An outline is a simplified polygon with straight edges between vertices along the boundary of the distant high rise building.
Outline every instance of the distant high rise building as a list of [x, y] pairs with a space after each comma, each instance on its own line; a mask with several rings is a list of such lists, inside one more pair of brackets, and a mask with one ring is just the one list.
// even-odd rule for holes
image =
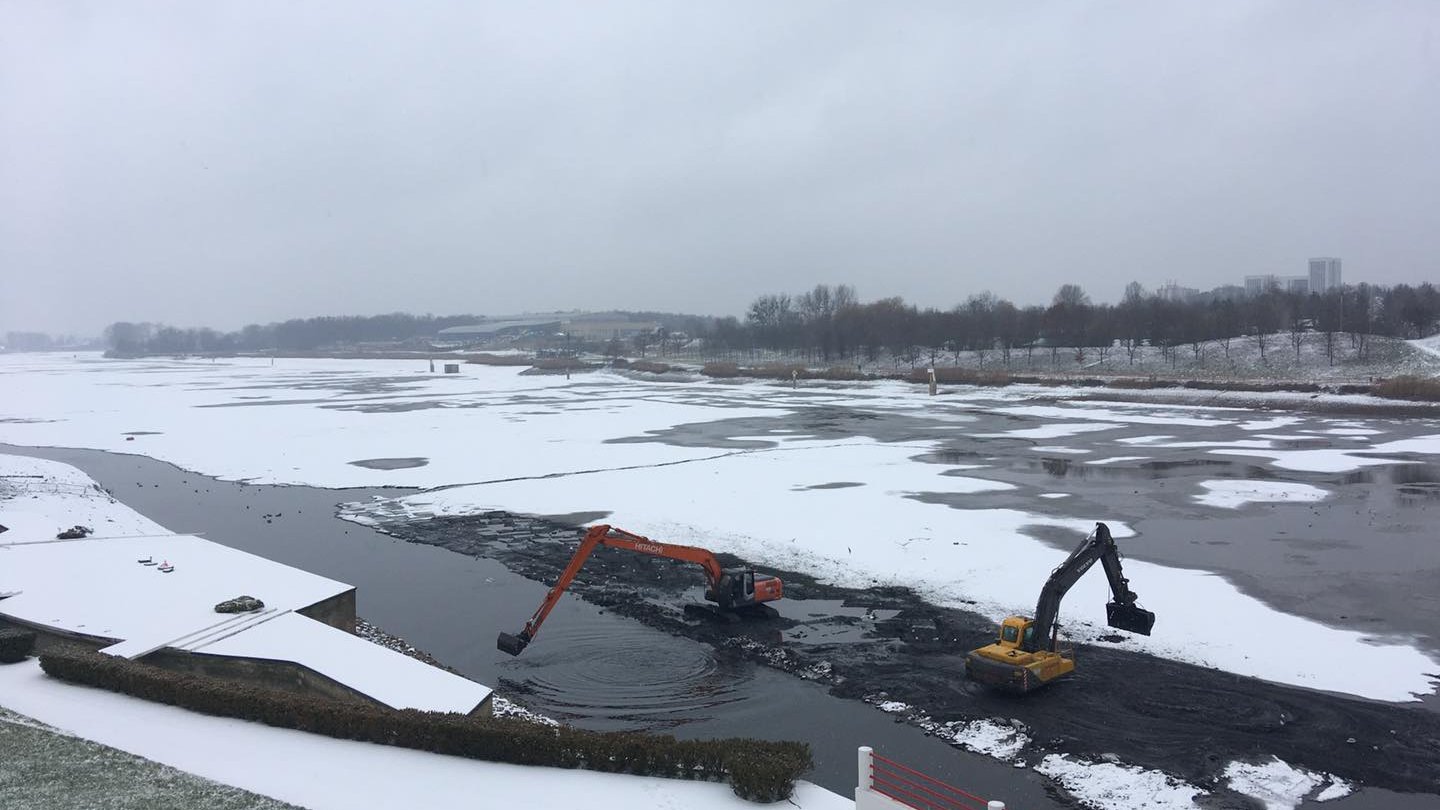
[[1342, 286], [1341, 263], [1340, 258], [1326, 257], [1312, 258], [1308, 262], [1310, 292], [1323, 294], [1331, 289], [1337, 289]]
[[1280, 285], [1277, 277], [1273, 274], [1264, 274], [1262, 275], [1252, 275], [1244, 277], [1244, 285], [1246, 294], [1252, 296], [1258, 296]]

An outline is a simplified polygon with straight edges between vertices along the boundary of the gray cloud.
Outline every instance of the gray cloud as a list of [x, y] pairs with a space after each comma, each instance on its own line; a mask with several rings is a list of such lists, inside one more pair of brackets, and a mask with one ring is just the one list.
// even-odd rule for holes
[[508, 3], [81, 3], [0, 1], [0, 328], [95, 331], [113, 319], [224, 326], [322, 313], [638, 308], [738, 315], [757, 293], [800, 290], [819, 282], [853, 283], [865, 299], [897, 294], [922, 305], [949, 306], [984, 288], [1022, 303], [1044, 302], [1062, 282], [1080, 282], [1099, 300], [1115, 300], [1128, 279], [1209, 287], [1255, 272], [1301, 273], [1309, 255], [1342, 255], [1348, 282], [1416, 283], [1440, 276], [1440, 101], [1440, 8], [1432, 0], [1380, 3]]

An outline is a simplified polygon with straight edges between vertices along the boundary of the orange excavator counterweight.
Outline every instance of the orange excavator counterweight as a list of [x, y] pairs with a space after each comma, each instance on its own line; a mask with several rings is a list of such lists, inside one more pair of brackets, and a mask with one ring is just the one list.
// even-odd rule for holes
[[543, 623], [596, 547], [603, 546], [699, 564], [705, 572], [707, 583], [705, 598], [715, 604], [715, 610], [722, 615], [731, 616], [737, 613], [767, 611], [773, 616], [773, 609], [763, 604], [783, 597], [783, 584], [779, 578], [747, 569], [724, 569], [711, 551], [697, 547], [659, 543], [645, 537], [602, 524], [590, 528], [559, 578], [519, 634], [499, 633], [496, 648], [513, 656], [523, 651], [534, 638]]

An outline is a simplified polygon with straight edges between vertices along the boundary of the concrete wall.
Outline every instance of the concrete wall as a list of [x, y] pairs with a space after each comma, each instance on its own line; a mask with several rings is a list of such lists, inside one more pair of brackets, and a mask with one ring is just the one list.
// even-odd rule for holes
[[30, 630], [36, 633], [36, 641], [32, 654], [38, 655], [51, 649], [58, 645], [86, 647], [97, 650], [115, 643], [116, 639], [111, 639], [65, 632], [42, 626], [33, 625], [7, 617], [0, 617], [0, 629], [11, 628]]
[[356, 632], [356, 588], [351, 588], [346, 591], [330, 598], [295, 611], [299, 614], [352, 634]]
[[197, 675], [248, 686], [267, 688], [299, 695], [318, 695], [353, 703], [382, 704], [306, 667], [290, 662], [185, 652], [167, 648], [142, 657], [137, 661], [165, 669]]
[[[309, 668], [294, 662], [194, 653], [166, 648], [139, 658], [140, 662], [175, 671], [188, 673], [247, 686], [272, 689], [298, 695], [317, 695], [341, 701], [390, 708], [383, 703]], [[469, 716], [490, 716], [493, 711], [492, 698], [488, 697], [470, 712]]]

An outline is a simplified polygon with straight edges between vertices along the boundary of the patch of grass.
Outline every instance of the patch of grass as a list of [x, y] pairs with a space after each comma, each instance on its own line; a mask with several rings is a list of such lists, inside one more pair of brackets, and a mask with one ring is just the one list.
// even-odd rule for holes
[[1320, 385], [1314, 383], [1282, 382], [1268, 383], [1233, 381], [1188, 381], [1184, 384], [1184, 388], [1195, 389], [1245, 392], [1288, 392], [1317, 393], [1321, 391]]
[[735, 363], [731, 362], [706, 362], [702, 368], [700, 373], [705, 376], [717, 378], [734, 378], [740, 376], [739, 366]]
[[755, 367], [744, 368], [740, 370], [741, 375], [750, 378], [784, 380], [808, 378], [808, 369], [802, 364], [771, 362]]
[[667, 373], [676, 369], [668, 364], [644, 360], [629, 360], [622, 358], [618, 358], [612, 362], [612, 367], [648, 373]]
[[1172, 380], [1163, 380], [1152, 378], [1120, 378], [1111, 380], [1106, 384], [1108, 388], [1130, 390], [1140, 390], [1162, 388], [1172, 388], [1179, 387], [1179, 383]]
[[812, 373], [815, 378], [836, 381], [856, 381], [870, 379], [871, 376], [848, 366], [834, 366], [821, 371]]
[[9, 810], [88, 810], [92, 808], [131, 810], [295, 810], [292, 805], [222, 784], [83, 739], [67, 735], [28, 718], [0, 709], [0, 806]]
[[1379, 381], [1371, 389], [1371, 393], [1377, 396], [1394, 399], [1429, 402], [1440, 402], [1440, 379], [1419, 377], [1411, 374]]

